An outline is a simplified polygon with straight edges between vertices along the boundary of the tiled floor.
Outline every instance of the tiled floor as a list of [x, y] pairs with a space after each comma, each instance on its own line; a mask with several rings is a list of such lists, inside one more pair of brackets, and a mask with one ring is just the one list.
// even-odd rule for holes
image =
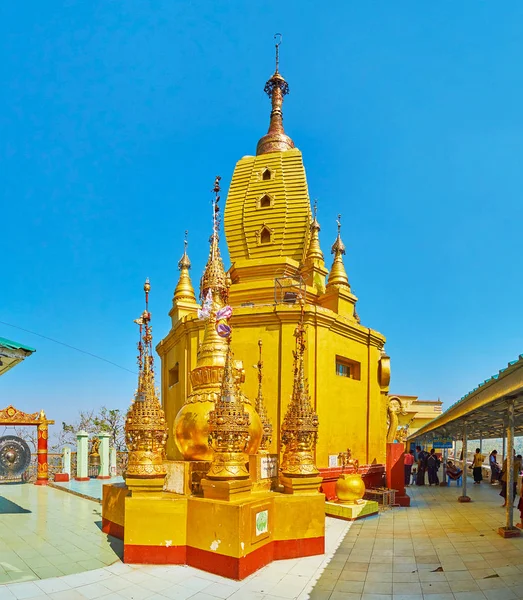
[[[504, 525], [505, 514], [498, 488], [485, 484], [479, 486], [470, 485], [469, 494], [474, 501], [468, 505], [456, 502], [460, 489], [435, 487], [409, 488], [409, 494], [413, 499], [413, 507], [406, 509], [393, 509], [371, 520], [356, 522], [352, 525], [333, 558], [322, 573], [309, 598], [319, 600], [469, 600], [502, 600], [523, 597], [523, 538], [503, 539], [497, 534], [497, 527]], [[515, 522], [519, 522], [519, 513], [514, 510]]]
[[[78, 573], [110, 565], [119, 559], [121, 542], [113, 538], [108, 539], [100, 530], [101, 518], [101, 505], [55, 489], [29, 484], [1, 484], [0, 489], [0, 583], [31, 580]], [[0, 600], [5, 597], [0, 590]]]
[[[327, 554], [323, 556], [275, 562], [241, 582], [235, 582], [182, 566], [128, 566], [119, 562], [111, 566], [73, 575], [0, 586], [0, 599], [67, 600], [103, 599], [108, 600], [163, 600], [168, 599], [215, 600], [220, 597], [241, 600], [315, 599], [320, 600], [500, 600], [523, 597], [523, 538], [505, 540], [496, 535], [497, 528], [503, 524], [504, 516], [498, 489], [485, 485], [479, 487], [472, 486], [469, 495], [475, 500], [469, 504], [460, 504], [456, 501], [459, 491], [454, 488], [410, 488], [414, 506], [408, 509], [394, 509], [352, 524], [327, 518]], [[54, 490], [47, 490], [88, 505], [92, 509], [94, 503]], [[78, 513], [78, 519], [88, 519], [88, 513]], [[95, 537], [102, 540], [106, 537], [98, 531]], [[11, 515], [0, 515], [0, 523], [5, 519]]]
[[54, 482], [53, 485], [62, 487], [66, 490], [69, 490], [93, 498], [101, 500], [102, 496], [102, 486], [105, 484], [120, 483], [125, 480], [121, 477], [116, 477], [109, 480], [103, 480], [94, 478], [87, 481], [77, 481], [73, 479], [68, 482]]

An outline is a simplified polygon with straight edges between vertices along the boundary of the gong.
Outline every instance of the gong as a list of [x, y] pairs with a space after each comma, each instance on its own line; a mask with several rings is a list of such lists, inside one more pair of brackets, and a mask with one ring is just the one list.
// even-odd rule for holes
[[29, 467], [31, 460], [31, 452], [29, 446], [22, 438], [16, 436], [8, 435], [0, 438], [0, 477], [5, 477], [10, 478], [20, 476]]

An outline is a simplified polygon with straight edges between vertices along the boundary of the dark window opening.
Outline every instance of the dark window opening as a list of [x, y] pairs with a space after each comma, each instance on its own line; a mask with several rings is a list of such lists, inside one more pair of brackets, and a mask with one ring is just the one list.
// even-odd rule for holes
[[271, 205], [271, 199], [268, 195], [264, 195], [260, 200], [260, 208], [264, 208], [272, 206]]
[[265, 227], [261, 230], [260, 235], [260, 244], [267, 244], [271, 242], [271, 234], [268, 228]]
[[338, 356], [336, 356], [336, 375], [357, 380], [361, 380], [361, 364], [358, 362], [353, 360]]

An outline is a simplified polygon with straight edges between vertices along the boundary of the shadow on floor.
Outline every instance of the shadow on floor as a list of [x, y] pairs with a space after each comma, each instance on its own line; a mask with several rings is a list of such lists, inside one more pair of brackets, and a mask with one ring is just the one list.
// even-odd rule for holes
[[31, 513], [31, 511], [22, 507], [19, 505], [4, 497], [0, 496], [0, 514], [24, 514]]
[[[107, 534], [107, 539], [110, 546], [114, 553], [123, 561], [123, 554], [124, 556], [123, 547], [123, 540], [114, 537]], [[95, 523], [98, 528], [102, 531], [102, 521], [96, 521]]]

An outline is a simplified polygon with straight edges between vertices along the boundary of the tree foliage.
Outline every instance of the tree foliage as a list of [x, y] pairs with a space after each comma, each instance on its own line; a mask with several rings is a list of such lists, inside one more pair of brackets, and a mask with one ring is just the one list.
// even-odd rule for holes
[[106, 432], [110, 433], [110, 445], [115, 447], [118, 451], [122, 451], [126, 449], [125, 440], [125, 415], [120, 409], [110, 409], [104, 406], [97, 411], [93, 409], [86, 411], [80, 411], [79, 416], [76, 422], [69, 424], [62, 421], [62, 429], [60, 437], [63, 445], [68, 444], [75, 445], [77, 432], [83, 430], [92, 435], [102, 432]]

